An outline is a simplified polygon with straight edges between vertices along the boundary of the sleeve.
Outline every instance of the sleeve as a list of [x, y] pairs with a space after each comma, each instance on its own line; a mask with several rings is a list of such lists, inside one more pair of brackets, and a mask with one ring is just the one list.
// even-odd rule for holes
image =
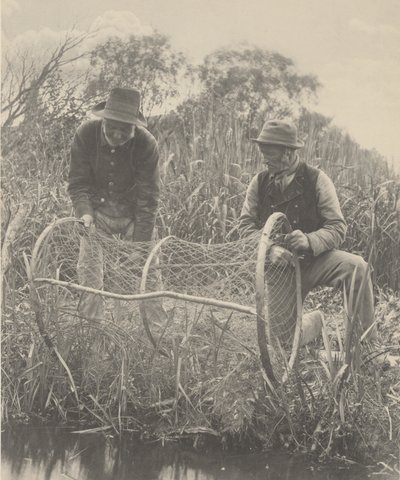
[[68, 181], [68, 190], [74, 209], [76, 217], [80, 218], [85, 214], [89, 214], [93, 216], [93, 207], [91, 202], [91, 198], [93, 191], [94, 174], [90, 163], [87, 137], [89, 133], [87, 125], [83, 124], [78, 129], [74, 137], [71, 148], [70, 167]]
[[317, 207], [320, 218], [322, 218], [322, 227], [316, 231], [306, 234], [308, 238], [310, 247], [315, 257], [326, 251], [338, 248], [344, 240], [347, 230], [347, 226], [342, 213], [336, 191], [332, 180], [321, 170], [317, 179], [316, 187]]
[[254, 232], [259, 230], [258, 221], [258, 175], [255, 175], [251, 181], [247, 190], [245, 200], [241, 212], [239, 219], [239, 230], [241, 237], [246, 237]]
[[146, 141], [142, 157], [138, 166], [136, 186], [136, 197], [135, 226], [133, 240], [137, 242], [142, 241], [147, 241], [151, 240], [158, 208], [160, 193], [159, 156], [157, 143], [151, 135], [151, 141]]

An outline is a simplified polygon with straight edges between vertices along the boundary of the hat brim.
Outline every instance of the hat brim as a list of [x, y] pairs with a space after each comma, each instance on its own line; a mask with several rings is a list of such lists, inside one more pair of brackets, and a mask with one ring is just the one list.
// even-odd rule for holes
[[91, 113], [99, 117], [109, 119], [140, 126], [147, 127], [147, 122], [143, 114], [139, 110], [137, 118], [131, 115], [125, 115], [119, 112], [113, 112], [112, 110], [106, 109], [106, 102], [104, 101], [98, 104], [92, 109]]
[[270, 145], [286, 146], [286, 147], [294, 149], [298, 149], [304, 147], [304, 143], [302, 142], [298, 142], [294, 144], [290, 144], [286, 142], [272, 141], [263, 141], [255, 138], [251, 138], [250, 140], [259, 144]]

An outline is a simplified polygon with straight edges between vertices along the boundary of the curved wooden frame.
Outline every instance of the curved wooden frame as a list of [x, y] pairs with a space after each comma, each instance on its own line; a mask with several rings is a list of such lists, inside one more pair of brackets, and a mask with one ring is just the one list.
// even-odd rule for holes
[[[149, 255], [143, 268], [142, 277], [140, 285], [139, 294], [146, 294], [146, 284], [149, 272], [150, 266], [157, 253], [161, 249], [162, 245], [172, 238], [175, 238], [172, 236], [167, 236], [161, 240], [154, 246]], [[157, 346], [157, 342], [153, 335], [150, 328], [149, 321], [146, 310], [145, 301], [139, 301], [139, 309], [142, 320], [144, 327], [149, 339], [155, 348]]]
[[49, 234], [56, 226], [61, 225], [65, 223], [71, 222], [76, 223], [82, 223], [82, 221], [74, 217], [64, 217], [66, 218], [56, 219], [46, 227], [39, 236], [34, 245], [32, 252], [30, 264], [30, 274], [33, 280], [35, 278], [36, 266], [39, 254], [40, 249], [45, 245], [49, 238]]
[[[256, 273], [256, 301], [257, 323], [257, 335], [260, 352], [260, 357], [262, 365], [268, 378], [272, 383], [276, 383], [277, 379], [274, 373], [268, 351], [268, 343], [271, 344], [271, 341], [268, 342], [266, 328], [268, 321], [268, 306], [266, 300], [266, 294], [265, 271], [265, 260], [268, 253], [268, 249], [271, 245], [270, 236], [277, 221], [283, 221], [287, 234], [292, 231], [291, 227], [284, 213], [276, 212], [271, 215], [265, 223], [259, 245], [257, 258]], [[300, 345], [302, 320], [301, 276], [298, 256], [293, 252], [295, 267], [296, 293], [297, 315], [296, 324], [291, 353], [285, 373], [281, 379], [282, 383], [286, 382], [287, 378], [295, 363]]]

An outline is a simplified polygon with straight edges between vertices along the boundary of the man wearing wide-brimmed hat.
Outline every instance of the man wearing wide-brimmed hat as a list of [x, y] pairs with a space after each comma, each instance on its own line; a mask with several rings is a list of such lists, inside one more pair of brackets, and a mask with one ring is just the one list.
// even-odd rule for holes
[[[367, 281], [359, 305], [359, 317], [365, 331], [374, 324], [374, 303], [372, 285], [367, 263], [359, 256], [338, 249], [345, 237], [347, 227], [341, 211], [335, 188], [331, 180], [324, 172], [301, 161], [296, 151], [305, 145], [297, 139], [297, 128], [289, 122], [278, 120], [270, 120], [265, 123], [257, 139], [251, 139], [256, 142], [262, 154], [267, 168], [256, 175], [249, 185], [240, 218], [240, 230], [244, 236], [262, 228], [270, 215], [274, 212], [282, 212], [286, 214], [293, 230], [286, 238], [288, 246], [301, 256], [300, 264], [301, 270], [302, 292], [304, 298], [311, 289], [321, 285], [331, 286], [340, 289], [344, 287], [349, 298], [354, 273], [354, 294], [356, 298], [365, 277]], [[271, 258], [273, 262], [284, 265], [292, 260], [290, 250], [275, 245], [271, 250]], [[376, 332], [373, 326], [370, 330], [370, 338], [376, 338]]]
[[[68, 190], [76, 215], [90, 231], [96, 228], [107, 234], [121, 234], [124, 239], [136, 242], [149, 241], [152, 236], [159, 199], [159, 157], [156, 139], [146, 129], [146, 121], [140, 110], [140, 92], [133, 88], [113, 88], [106, 101], [98, 104], [91, 112], [99, 118], [86, 121], [78, 128], [72, 143]], [[101, 255], [93, 246], [87, 236], [82, 237], [78, 265], [78, 276], [81, 284], [100, 290], [103, 285]], [[89, 294], [82, 296], [79, 308], [81, 314], [87, 318], [103, 318], [103, 304], [100, 298]]]

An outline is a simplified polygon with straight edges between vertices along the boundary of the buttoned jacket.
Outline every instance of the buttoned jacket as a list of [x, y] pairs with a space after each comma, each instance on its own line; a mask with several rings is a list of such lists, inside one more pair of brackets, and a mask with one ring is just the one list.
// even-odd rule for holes
[[113, 217], [125, 217], [132, 218], [135, 222], [134, 241], [146, 241], [150, 239], [153, 229], [159, 201], [159, 159], [157, 143], [153, 136], [145, 129], [141, 127], [136, 127], [134, 137], [120, 147], [111, 147], [105, 139], [102, 129], [102, 119], [85, 121], [78, 129], [72, 142], [68, 189], [77, 218], [87, 213], [93, 216], [96, 210]]

